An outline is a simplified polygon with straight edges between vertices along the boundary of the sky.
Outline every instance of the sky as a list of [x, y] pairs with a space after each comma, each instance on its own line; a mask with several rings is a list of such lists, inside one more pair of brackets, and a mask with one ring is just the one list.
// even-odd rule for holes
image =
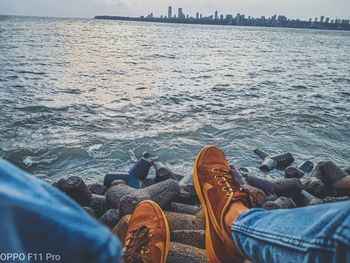
[[305, 19], [318, 17], [322, 15], [333, 18], [350, 18], [350, 0], [190, 0], [192, 1], [184, 0], [0, 0], [0, 14], [23, 15], [46, 16], [71, 17], [93, 17], [96, 15], [111, 15], [134, 16], [146, 15], [152, 12], [157, 16], [163, 15], [167, 15], [167, 8], [170, 4], [176, 11], [179, 6], [183, 8], [184, 13], [194, 16], [197, 11], [206, 16], [213, 14], [215, 10], [219, 10], [219, 14], [235, 14], [240, 13], [248, 16], [259, 17], [263, 15], [268, 17], [277, 14], [285, 15], [291, 18], [296, 18]]

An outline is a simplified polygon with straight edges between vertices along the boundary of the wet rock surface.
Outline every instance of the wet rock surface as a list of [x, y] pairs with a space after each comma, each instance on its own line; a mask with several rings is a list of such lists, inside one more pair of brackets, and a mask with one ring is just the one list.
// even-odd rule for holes
[[[202, 208], [195, 192], [192, 175], [182, 176], [171, 170], [161, 162], [150, 159], [149, 154], [144, 154], [131, 168], [128, 172], [120, 172], [110, 173], [105, 176], [103, 181], [87, 185], [81, 177], [73, 177], [63, 178], [57, 181], [53, 185], [76, 201], [91, 216], [95, 218], [112, 230], [119, 239], [124, 242], [131, 215], [138, 204], [145, 200], [153, 200], [162, 207], [170, 225], [171, 235], [171, 250], [168, 262], [208, 262], [205, 250], [205, 220]], [[269, 154], [257, 148], [254, 152], [263, 160], [259, 172], [243, 167], [239, 169], [231, 165], [232, 174], [239, 175], [236, 179], [243, 191], [249, 194], [253, 207], [260, 207], [268, 210], [283, 209], [289, 209], [326, 203], [332, 206], [332, 203], [350, 200], [350, 165], [341, 168], [331, 161], [320, 161], [315, 167], [311, 161], [307, 160], [295, 166], [293, 155], [289, 153], [277, 154]], [[149, 176], [150, 170], [154, 168], [156, 177]], [[271, 170], [274, 170], [273, 177], [269, 174]], [[280, 174], [276, 178], [276, 172]]]

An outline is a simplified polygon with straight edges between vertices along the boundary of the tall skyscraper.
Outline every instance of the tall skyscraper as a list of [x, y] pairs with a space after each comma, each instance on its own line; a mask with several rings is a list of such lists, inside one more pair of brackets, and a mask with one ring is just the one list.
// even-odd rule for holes
[[168, 9], [168, 19], [171, 19], [172, 17], [172, 6], [169, 6]]
[[218, 16], [218, 11], [215, 11], [215, 16], [214, 17], [216, 21], [219, 17]]
[[197, 12], [196, 14], [196, 18], [198, 21], [199, 17], [199, 12]]
[[320, 18], [320, 22], [323, 23], [324, 22], [324, 18], [326, 17], [322, 16]]

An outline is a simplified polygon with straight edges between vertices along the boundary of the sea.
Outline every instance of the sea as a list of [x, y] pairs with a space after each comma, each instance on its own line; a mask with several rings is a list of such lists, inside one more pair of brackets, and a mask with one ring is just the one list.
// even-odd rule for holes
[[[87, 19], [0, 16], [0, 156], [32, 174], [47, 181], [75, 175], [84, 177], [87, 182], [101, 181], [105, 174], [126, 171], [146, 151], [177, 173], [186, 175], [192, 173], [195, 157], [204, 145], [216, 145], [224, 151], [229, 161], [240, 167], [247, 167], [253, 174], [260, 174], [258, 167], [261, 161], [253, 152], [256, 147], [273, 154], [289, 151], [295, 156], [295, 166], [306, 160], [314, 161], [330, 160], [342, 167], [350, 164], [350, 32], [277, 28], [192, 25], [114, 21]], [[274, 171], [271, 176], [283, 176], [283, 171]]]

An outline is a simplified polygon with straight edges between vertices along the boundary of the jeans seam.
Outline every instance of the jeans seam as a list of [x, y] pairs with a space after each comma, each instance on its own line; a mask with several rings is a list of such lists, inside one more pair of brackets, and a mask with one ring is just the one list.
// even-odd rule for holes
[[[251, 229], [244, 226], [234, 224], [233, 227], [233, 231], [237, 230], [237, 231], [247, 235], [254, 235], [255, 237], [259, 237], [273, 241], [285, 242], [289, 244], [290, 245], [304, 249], [307, 249], [311, 247], [321, 248], [326, 249], [333, 250], [334, 248], [332, 240], [329, 240], [322, 237], [315, 238], [315, 242], [311, 242], [292, 237], [284, 236], [282, 235], [269, 233], [262, 231]], [[327, 247], [324, 247], [325, 243], [327, 243]], [[291, 241], [295, 241], [296, 242], [291, 242]]]

